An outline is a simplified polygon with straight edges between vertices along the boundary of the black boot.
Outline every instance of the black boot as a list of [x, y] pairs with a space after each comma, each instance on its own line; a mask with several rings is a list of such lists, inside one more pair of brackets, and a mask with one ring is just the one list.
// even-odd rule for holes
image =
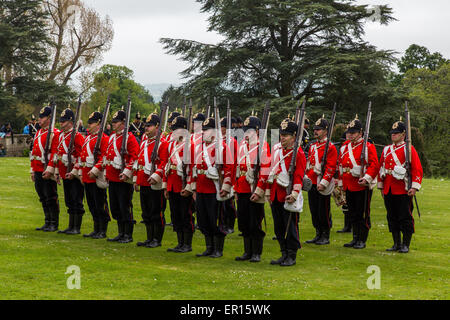
[[398, 251], [400, 253], [408, 253], [412, 237], [412, 233], [408, 232], [403, 232], [403, 241], [401, 247]]
[[321, 235], [322, 232], [320, 230], [316, 229], [316, 234], [315, 238], [314, 238], [311, 240], [304, 241], [308, 244], [316, 243], [316, 241], [318, 241], [320, 239]]
[[392, 247], [388, 249], [386, 249], [386, 251], [391, 252], [400, 250], [402, 246], [401, 235], [400, 231], [394, 230], [396, 231], [392, 231], [392, 235], [394, 243]]
[[238, 257], [235, 258], [236, 261], [243, 261], [250, 260], [252, 256], [252, 239], [249, 237], [244, 237], [244, 253], [242, 256]]
[[65, 233], [68, 235], [76, 235], [80, 234], [81, 227], [83, 215], [79, 214], [75, 215], [74, 216], [74, 224], [72, 230], [70, 230]]
[[354, 246], [357, 243], [358, 239], [358, 230], [355, 224], [352, 227], [353, 234], [353, 238], [351, 242], [344, 244], [344, 247], [350, 248]]
[[320, 238], [314, 243], [317, 245], [326, 245], [330, 243], [329, 239], [330, 231], [328, 230], [329, 231], [324, 231], [322, 232]]
[[223, 256], [223, 252], [225, 237], [223, 236], [215, 236], [214, 239], [214, 252], [208, 257], [215, 258], [219, 258]]
[[264, 238], [262, 237], [258, 238], [256, 238], [252, 239], [252, 255], [250, 261], [251, 262], [260, 262], [261, 260], [261, 256], [263, 248], [263, 242]]
[[93, 222], [94, 226], [94, 230], [90, 233], [88, 234], [84, 234], [83, 237], [87, 237], [92, 238], [97, 235], [100, 231], [100, 225], [99, 221], [94, 220]]
[[205, 234], [205, 239], [206, 249], [204, 252], [200, 254], [196, 254], [197, 257], [202, 257], [209, 256], [213, 253], [214, 249], [214, 238], [211, 236], [206, 236]]
[[179, 250], [183, 247], [184, 243], [184, 236], [183, 232], [178, 231], [177, 234], [177, 245], [173, 248], [168, 248], [167, 251], [170, 252], [180, 252]]
[[360, 226], [359, 229], [359, 233], [358, 240], [353, 247], [355, 249], [362, 249], [366, 248], [366, 243], [368, 235], [369, 230], [364, 226]]
[[152, 240], [153, 242], [153, 225], [149, 224], [150, 223], [145, 223], [147, 238], [144, 242], [137, 242], [137, 246], [141, 247], [142, 246], [147, 246]]
[[279, 241], [280, 248], [282, 255], [279, 259], [275, 260], [271, 260], [270, 264], [273, 265], [279, 265], [287, 258], [288, 252], [286, 248], [286, 245], [284, 241]]
[[118, 235], [114, 238], [108, 238], [107, 241], [113, 242], [117, 242], [123, 238], [124, 236], [124, 223], [122, 222], [117, 221], [118, 229]]
[[107, 229], [109, 221], [104, 220], [100, 220], [99, 225], [99, 232], [94, 236], [92, 236], [92, 239], [105, 239], [107, 236]]
[[126, 221], [124, 227], [124, 234], [122, 238], [123, 239], [118, 240], [119, 243], [129, 243], [133, 242], [133, 238], [132, 238], [134, 226], [134, 223], [129, 221]]
[[54, 232], [58, 231], [59, 219], [59, 212], [50, 212], [49, 215], [49, 224], [47, 228], [43, 229], [44, 232]]
[[164, 226], [160, 224], [154, 224], [153, 227], [154, 234], [153, 235], [153, 239], [150, 243], [145, 246], [149, 248], [153, 248], [160, 247], [162, 244], [162, 240], [165, 227], [166, 226]]
[[176, 252], [184, 253], [191, 252], [192, 250], [192, 244], [193, 232], [183, 232], [183, 246]]
[[337, 233], [350, 233], [352, 229], [351, 227], [350, 218], [348, 214], [344, 214], [344, 225], [343, 229], [337, 231]]
[[75, 219], [75, 215], [71, 214], [69, 214], [69, 225], [67, 229], [58, 231], [57, 233], [62, 234], [62, 233], [66, 233], [70, 231], [74, 228]]
[[44, 231], [43, 230], [48, 228], [50, 223], [50, 216], [48, 211], [44, 211], [45, 221], [43, 226], [42, 227], [38, 227], [34, 230], [40, 231]]
[[297, 252], [292, 250], [288, 250], [287, 258], [282, 262], [281, 261], [280, 266], [292, 266], [296, 264], [296, 258]]

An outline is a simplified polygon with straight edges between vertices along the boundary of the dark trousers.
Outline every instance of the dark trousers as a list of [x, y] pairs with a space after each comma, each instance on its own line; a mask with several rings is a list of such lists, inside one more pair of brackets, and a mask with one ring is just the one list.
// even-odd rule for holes
[[198, 224], [200, 230], [205, 236], [210, 237], [225, 237], [226, 233], [224, 229], [223, 220], [220, 216], [220, 212], [219, 207], [220, 203], [216, 198], [216, 193], [206, 194], [208, 193], [197, 193], [196, 204], [196, 208]]
[[239, 193], [237, 203], [238, 215], [237, 213], [239, 231], [242, 233], [243, 237], [249, 237], [255, 239], [259, 239], [265, 237], [265, 233], [262, 229], [262, 221], [265, 215], [264, 208], [264, 204], [257, 203], [250, 201], [251, 193]]
[[35, 172], [35, 189], [38, 195], [44, 211], [46, 219], [50, 213], [59, 217], [59, 211], [60, 213], [59, 205], [57, 189], [57, 183], [52, 180], [44, 180], [42, 177], [42, 172]]
[[87, 203], [90, 211], [93, 218], [93, 221], [98, 222], [109, 222], [111, 219], [109, 214], [109, 210], [107, 200], [107, 194], [106, 189], [102, 189], [98, 187], [96, 183], [86, 183], [84, 184], [86, 199]]
[[308, 193], [308, 201], [312, 219], [312, 223], [315, 229], [321, 232], [329, 232], [332, 227], [332, 219], [330, 209], [330, 201], [331, 195], [325, 196], [319, 193], [317, 189], [317, 185], [313, 185], [311, 189]]
[[75, 178], [71, 180], [67, 179], [63, 179], [64, 198], [66, 207], [67, 207], [69, 215], [84, 215], [85, 212], [83, 204], [84, 194], [84, 187], [79, 179]]
[[289, 217], [291, 213], [284, 209], [284, 202], [280, 202], [276, 199], [272, 203], [271, 207], [274, 225], [275, 234], [280, 245], [281, 252], [286, 250], [298, 252], [296, 251], [301, 248], [299, 237], [299, 213], [292, 213], [292, 215], [287, 235], [285, 234], [287, 229]]
[[129, 222], [136, 223], [133, 217], [132, 202], [133, 192], [134, 190], [133, 185], [125, 182], [109, 182], [109, 190], [110, 210], [113, 218], [119, 222]]
[[236, 210], [235, 199], [233, 196], [232, 198], [222, 202], [220, 208], [223, 212], [222, 216], [224, 220], [224, 224], [227, 229], [234, 229], [236, 217]]
[[193, 217], [192, 206], [192, 196], [187, 197], [183, 197], [180, 193], [173, 192], [169, 192], [169, 199], [171, 220], [173, 224], [173, 231], [177, 232], [192, 233], [195, 231], [195, 222]]
[[[348, 207], [348, 213], [350, 220], [350, 224], [355, 227], [359, 230], [364, 229], [368, 231], [371, 227], [370, 214], [370, 205], [373, 192], [372, 190], [365, 190], [352, 192], [348, 190], [346, 192], [346, 200]], [[365, 211], [363, 210], [365, 206]]]
[[411, 234], [415, 232], [414, 220], [413, 215], [413, 203], [412, 198], [406, 194], [402, 195], [394, 195], [390, 192], [386, 195], [384, 195], [384, 201], [387, 212], [387, 219], [390, 232], [396, 232], [400, 231], [403, 233], [409, 233]]
[[162, 210], [164, 197], [163, 190], [154, 190], [149, 186], [140, 186], [140, 198], [142, 213], [142, 219], [146, 225], [159, 225], [163, 227], [165, 226], [165, 220], [164, 215]]

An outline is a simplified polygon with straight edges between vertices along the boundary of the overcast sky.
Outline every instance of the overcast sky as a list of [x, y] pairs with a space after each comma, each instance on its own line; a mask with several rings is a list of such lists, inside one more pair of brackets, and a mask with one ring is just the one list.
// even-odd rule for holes
[[[210, 43], [217, 43], [220, 39], [220, 35], [207, 31], [207, 20], [208, 15], [200, 13], [200, 5], [194, 0], [84, 0], [85, 4], [95, 9], [103, 16], [108, 15], [113, 21], [115, 34], [112, 49], [104, 55], [103, 64], [125, 65], [134, 71], [136, 81], [142, 84], [166, 83], [179, 84], [184, 81], [179, 74], [186, 66], [183, 62], [177, 60], [177, 57], [165, 54], [158, 40], [162, 37], [188, 39]], [[432, 52], [440, 51], [446, 58], [450, 58], [450, 43], [448, 35], [450, 31], [450, 0], [395, 0], [391, 1], [371, 0], [357, 0], [357, 4], [368, 4], [373, 5], [389, 3], [394, 11], [394, 17], [398, 20], [391, 23], [387, 26], [381, 26], [376, 23], [366, 23], [366, 40], [381, 49], [390, 49], [401, 53], [413, 43], [425, 46]]]

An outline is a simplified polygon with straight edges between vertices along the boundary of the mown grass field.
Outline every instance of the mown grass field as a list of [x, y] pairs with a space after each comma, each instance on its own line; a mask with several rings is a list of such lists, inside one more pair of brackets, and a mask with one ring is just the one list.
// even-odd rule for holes
[[[168, 227], [165, 234], [162, 247], [154, 249], [138, 248], [135, 242], [145, 240], [144, 225], [140, 224], [136, 226], [133, 244], [108, 243], [104, 240], [92, 240], [81, 237], [35, 231], [34, 228], [43, 224], [43, 213], [32, 183], [29, 177], [29, 161], [24, 158], [0, 158], [0, 295], [2, 299], [86, 299], [217, 300], [233, 300], [380, 299], [386, 300], [409, 299], [450, 299], [450, 266], [449, 262], [450, 224], [450, 180], [425, 180], [418, 198], [422, 215], [420, 221], [415, 213], [416, 229], [409, 254], [388, 253], [384, 250], [392, 245], [391, 235], [388, 231], [384, 207], [379, 191], [375, 193], [372, 204], [372, 226], [366, 250], [345, 249], [342, 245], [350, 240], [351, 234], [336, 234], [343, 225], [343, 215], [333, 202], [332, 211], [334, 226], [331, 237], [331, 244], [327, 246], [308, 245], [303, 243], [314, 235], [307, 204], [300, 220], [300, 235], [303, 247], [299, 252], [296, 266], [287, 268], [269, 265], [270, 260], [280, 256], [278, 243], [272, 240], [273, 230], [270, 208], [266, 209], [267, 235], [261, 263], [237, 262], [233, 259], [242, 253], [242, 239], [237, 232], [226, 237], [224, 255], [221, 259], [196, 258], [194, 254], [204, 251], [204, 237], [197, 231], [194, 237], [192, 253], [178, 254], [166, 252], [167, 248], [176, 246], [176, 234]], [[68, 290], [66, 283], [68, 276], [65, 271], [72, 265], [80, 266], [81, 273], [81, 290]], [[367, 288], [367, 267], [377, 265], [381, 271], [381, 288], [373, 290]], [[68, 221], [68, 216], [64, 207], [62, 187], [59, 187], [61, 211], [60, 226], [66, 228]], [[82, 234], [92, 231], [92, 220], [88, 212], [83, 221]], [[139, 197], [134, 195], [135, 220], [140, 220]], [[117, 226], [113, 223], [109, 227], [108, 236], [116, 236]]]

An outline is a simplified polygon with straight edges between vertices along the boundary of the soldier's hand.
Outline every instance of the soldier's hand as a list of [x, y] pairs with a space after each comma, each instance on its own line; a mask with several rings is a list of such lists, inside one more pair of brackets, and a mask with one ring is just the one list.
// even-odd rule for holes
[[151, 178], [150, 177], [148, 181], [150, 185], [156, 185], [157, 183], [157, 181], [155, 179]]
[[93, 171], [89, 171], [88, 175], [90, 179], [95, 180], [96, 178], [96, 176], [91, 172]]
[[194, 190], [193, 195], [193, 200], [196, 201], [197, 194]]
[[134, 188], [135, 192], [140, 192], [140, 189], [139, 184], [138, 186], [135, 182], [134, 184]]
[[168, 201], [169, 197], [169, 194], [166, 188], [164, 191], [164, 196]]
[[369, 184], [367, 180], [363, 178], [361, 178], [358, 180], [358, 184], [363, 185], [367, 185]]
[[120, 175], [119, 173], [119, 179], [123, 182], [127, 180], [128, 178], [125, 174], [121, 173]]
[[33, 171], [31, 174], [31, 178], [32, 182], [35, 182], [35, 174]]
[[255, 202], [259, 201], [261, 198], [258, 194], [255, 193], [254, 192], [250, 198], [250, 201]]
[[67, 173], [65, 177], [65, 179], [73, 180], [74, 176], [72, 173]]
[[224, 198], [225, 197], [229, 194], [229, 192], [225, 190], [221, 190], [220, 193], [220, 197]]
[[61, 183], [60, 179], [60, 175], [59, 174], [55, 174], [57, 175], [55, 176], [57, 184], [60, 185]]
[[320, 191], [324, 191], [326, 188], [324, 185], [320, 184], [317, 185], [317, 190]]
[[294, 203], [296, 199], [291, 195], [290, 195], [286, 197], [285, 200], [287, 202], [290, 204]]
[[50, 179], [52, 174], [50, 172], [46, 171], [45, 171], [42, 176], [44, 178], [42, 179], [48, 180]]
[[191, 193], [193, 192], [188, 191], [184, 189], [185, 190], [182, 190], [180, 194], [182, 194], [180, 195], [184, 197], [188, 197], [193, 194]]
[[408, 195], [411, 196], [415, 196], [415, 195], [417, 191], [416, 189], [412, 188], [408, 191]]

